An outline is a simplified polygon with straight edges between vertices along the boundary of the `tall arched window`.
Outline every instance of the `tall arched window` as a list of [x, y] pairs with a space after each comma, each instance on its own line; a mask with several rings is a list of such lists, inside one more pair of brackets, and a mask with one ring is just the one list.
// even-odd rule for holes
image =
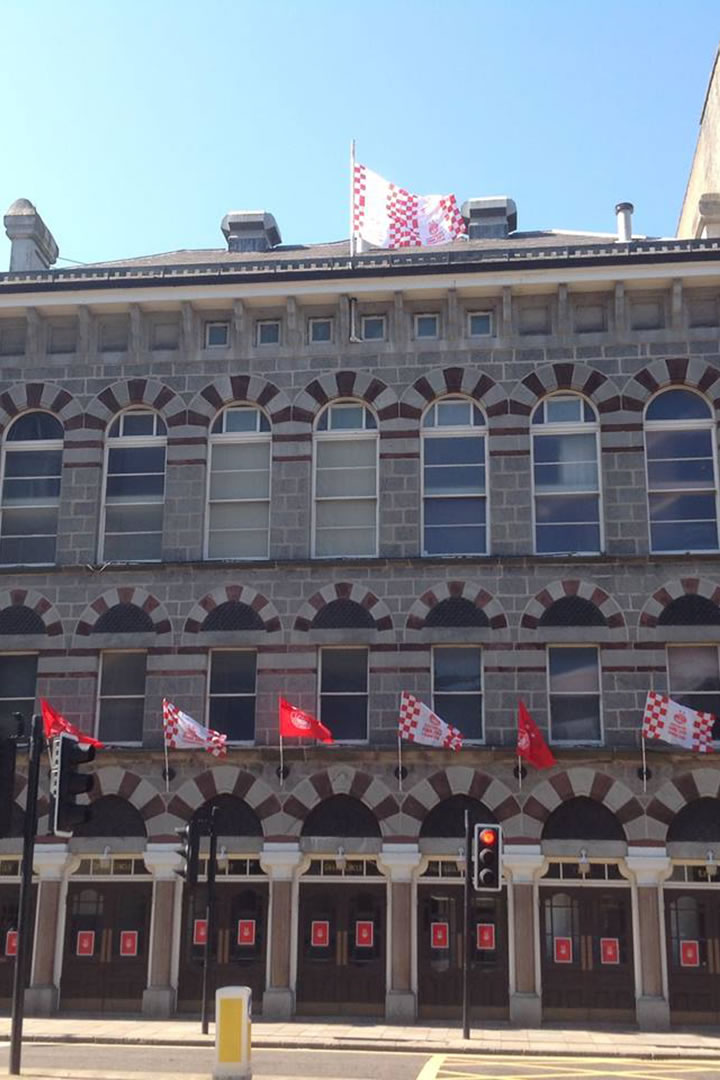
[[211, 428], [209, 455], [208, 508], [206, 518], [206, 558], [213, 559], [268, 558], [269, 551], [270, 465], [271, 445], [269, 420], [261, 410], [253, 406], [239, 405], [227, 408], [218, 415]]
[[714, 424], [710, 406], [698, 393], [682, 388], [673, 388], [658, 394], [648, 405], [645, 418], [645, 433], [651, 550], [658, 552], [718, 550], [717, 500], [717, 474]]
[[349, 401], [330, 404], [321, 414], [317, 422], [315, 438], [314, 513], [314, 555], [322, 557], [335, 556], [375, 556], [377, 552], [377, 467], [378, 441], [376, 420], [370, 409], [361, 402]]
[[0, 527], [0, 564], [53, 564], [55, 559], [62, 464], [63, 425], [49, 413], [34, 411], [22, 414], [9, 427], [3, 444], [1, 520]]
[[600, 486], [598, 456], [599, 424], [593, 407], [579, 395], [563, 393], [548, 397], [537, 406], [532, 418], [532, 442], [534, 493], [535, 549], [538, 554], [600, 553], [603, 546], [600, 505]]
[[469, 400], [461, 397], [448, 397], [433, 404], [426, 413], [423, 422], [423, 551], [424, 555], [487, 554], [486, 420], [480, 408]]
[[111, 424], [107, 436], [104, 512], [100, 558], [107, 561], [155, 561], [161, 559], [166, 455], [166, 426], [160, 416], [151, 410], [138, 408], [121, 413]]

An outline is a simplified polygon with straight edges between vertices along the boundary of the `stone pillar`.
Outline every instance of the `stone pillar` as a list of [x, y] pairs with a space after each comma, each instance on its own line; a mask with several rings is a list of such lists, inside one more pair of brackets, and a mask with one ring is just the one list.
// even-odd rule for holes
[[60, 907], [63, 896], [63, 877], [77, 865], [77, 858], [68, 854], [67, 845], [50, 845], [36, 844], [34, 856], [34, 873], [37, 878], [38, 897], [36, 906], [34, 943], [30, 983], [25, 995], [25, 1011], [28, 1016], [49, 1016], [58, 1009], [60, 971], [56, 969], [57, 942], [62, 939], [64, 928], [64, 913]]
[[667, 982], [663, 896], [663, 882], [671, 873], [671, 861], [664, 850], [637, 847], [629, 849], [626, 865], [632, 876], [633, 888], [632, 920], [636, 991], [636, 1019], [641, 1030], [669, 1029], [670, 1013]]
[[503, 863], [505, 875], [508, 880], [509, 956], [509, 1005], [510, 1021], [526, 1027], [540, 1026], [542, 1018], [542, 1000], [540, 990], [539, 949], [539, 915], [536, 899], [535, 881], [544, 868], [545, 861], [539, 845], [511, 845], [504, 848]]
[[384, 843], [378, 862], [380, 869], [385, 873], [389, 881], [389, 892], [387, 941], [389, 980], [386, 990], [386, 1020], [397, 1023], [410, 1023], [415, 1021], [417, 1014], [417, 996], [413, 981], [413, 966], [412, 961], [416, 927], [416, 890], [412, 876], [420, 863], [421, 856], [417, 845]]
[[260, 856], [261, 865], [270, 878], [270, 904], [268, 945], [270, 952], [268, 970], [268, 981], [263, 998], [263, 1019], [288, 1019], [293, 1015], [295, 1006], [292, 973], [292, 953], [297, 941], [297, 925], [298, 915], [297, 904], [292, 904], [296, 879], [304, 863], [304, 858], [297, 844], [265, 844]]
[[172, 964], [173, 946], [179, 939], [179, 930], [175, 917], [176, 908], [175, 897], [180, 884], [174, 870], [181, 868], [181, 860], [175, 848], [170, 845], [149, 843], [144, 856], [145, 864], [154, 877], [148, 964], [148, 984], [142, 996], [142, 1014], [158, 1018], [168, 1017], [174, 1013], [176, 988], [172, 984]]

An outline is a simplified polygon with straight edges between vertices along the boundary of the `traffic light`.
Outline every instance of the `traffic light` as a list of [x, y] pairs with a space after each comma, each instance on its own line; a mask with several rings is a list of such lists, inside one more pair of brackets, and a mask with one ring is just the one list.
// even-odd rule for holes
[[181, 847], [177, 850], [186, 864], [175, 872], [184, 880], [189, 888], [195, 888], [198, 878], [199, 858], [200, 824], [197, 818], [193, 818], [188, 824], [175, 830], [181, 841]]
[[88, 821], [92, 812], [88, 806], [79, 806], [76, 801], [77, 795], [89, 793], [93, 789], [95, 782], [94, 776], [78, 772], [78, 767], [93, 760], [95, 756], [95, 746], [89, 746], [81, 749], [75, 736], [64, 733], [52, 739], [50, 780], [51, 810], [51, 821], [52, 831], [55, 835], [67, 837], [72, 836], [74, 828]]
[[502, 887], [502, 831], [500, 826], [495, 824], [476, 824], [474, 828], [474, 888], [479, 891], [500, 891]]
[[14, 786], [16, 755], [16, 743], [14, 739], [2, 738], [0, 742], [0, 837], [6, 837], [10, 835], [12, 820], [12, 813], [14, 802]]

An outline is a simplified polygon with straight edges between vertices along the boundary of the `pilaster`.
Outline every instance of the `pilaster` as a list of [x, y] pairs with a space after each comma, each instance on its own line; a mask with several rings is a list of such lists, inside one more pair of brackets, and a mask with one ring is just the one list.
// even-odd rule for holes
[[542, 1019], [542, 1001], [540, 988], [539, 941], [539, 917], [536, 899], [536, 881], [545, 868], [546, 862], [539, 845], [506, 846], [503, 855], [503, 868], [508, 881], [508, 891], [511, 953], [509, 957], [510, 977], [509, 1009], [511, 1021], [526, 1027], [540, 1026]]
[[629, 849], [625, 862], [633, 883], [633, 899], [632, 910], [634, 957], [636, 973], [636, 1009], [637, 1023], [641, 1030], [667, 1029], [670, 1025], [670, 1013], [668, 991], [663, 899], [663, 883], [671, 873], [671, 861], [664, 850], [638, 847]]
[[179, 885], [175, 871], [180, 868], [181, 859], [173, 845], [150, 843], [144, 854], [145, 865], [153, 876], [153, 894], [148, 962], [148, 984], [143, 994], [142, 1011], [144, 1015], [159, 1018], [171, 1016], [175, 1008], [175, 990], [171, 982], [173, 941], [179, 939], [180, 927], [175, 925], [175, 895]]
[[414, 1022], [417, 1015], [417, 996], [413, 987], [412, 960], [416, 931], [416, 907], [413, 877], [420, 863], [421, 855], [417, 845], [385, 843], [377, 860], [379, 867], [389, 880], [388, 949], [389, 984], [386, 990], [386, 1018], [389, 1022], [402, 1023]]
[[37, 844], [35, 848], [33, 869], [38, 891], [35, 914], [34, 944], [32, 962], [30, 984], [25, 994], [25, 1009], [28, 1016], [49, 1016], [56, 1012], [58, 1007], [60, 971], [56, 969], [56, 944], [63, 939], [64, 914], [62, 909], [63, 893], [63, 880], [77, 865], [77, 857], [70, 855], [66, 845], [49, 845]]
[[293, 890], [296, 878], [304, 863], [304, 857], [297, 844], [291, 843], [266, 844], [260, 854], [260, 864], [270, 879], [269, 979], [263, 998], [263, 1019], [289, 1019], [294, 1013], [294, 989], [292, 985], [292, 955], [297, 943], [298, 904], [293, 904]]

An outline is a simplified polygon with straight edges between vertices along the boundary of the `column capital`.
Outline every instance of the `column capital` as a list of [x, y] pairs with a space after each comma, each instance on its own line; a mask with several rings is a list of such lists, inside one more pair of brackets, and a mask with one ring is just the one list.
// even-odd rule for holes
[[156, 880], [176, 880], [175, 871], [180, 869], [182, 865], [182, 860], [178, 850], [173, 844], [155, 844], [149, 843], [144, 853], [144, 861], [147, 868]]
[[260, 853], [260, 863], [262, 868], [272, 880], [292, 880], [295, 873], [302, 866], [305, 856], [300, 850], [299, 845], [295, 843], [266, 843]]
[[422, 856], [417, 845], [385, 843], [378, 856], [378, 863], [380, 868], [393, 883], [410, 882], [414, 872], [420, 864]]
[[502, 857], [503, 869], [510, 877], [515, 884], [531, 884], [539, 877], [546, 864], [546, 859], [539, 845], [508, 845], [504, 847]]
[[79, 856], [70, 853], [66, 844], [54, 844], [50, 845], [36, 844], [34, 851], [33, 866], [34, 874], [42, 880], [61, 880], [66, 873], [71, 873], [79, 864]]
[[629, 849], [625, 862], [627, 869], [634, 877], [637, 886], [657, 886], [662, 884], [670, 875], [672, 871], [672, 863], [665, 849], [636, 847]]

